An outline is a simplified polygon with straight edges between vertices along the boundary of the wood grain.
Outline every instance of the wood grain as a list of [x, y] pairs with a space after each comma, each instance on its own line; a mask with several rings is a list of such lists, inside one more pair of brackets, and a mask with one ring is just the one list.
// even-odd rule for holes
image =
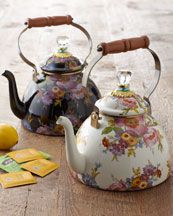
[[[32, 76], [32, 69], [22, 62], [17, 53], [17, 37], [27, 17], [53, 16], [71, 14], [75, 21], [79, 21], [79, 23], [88, 29], [93, 39], [95, 49], [96, 51], [96, 45], [103, 41], [108, 42], [112, 40], [143, 35], [149, 35], [151, 42], [151, 46], [158, 54], [161, 59], [162, 65], [162, 78], [157, 89], [151, 98], [153, 114], [160, 122], [164, 128], [172, 148], [173, 132], [173, 76], [172, 72], [173, 64], [172, 58], [173, 48], [173, 30], [172, 26], [173, 20], [173, 1], [169, 0], [162, 1], [136, 0], [98, 0], [87, 1], [71, 0], [62, 1], [58, 0], [40, 1], [0, 0], [0, 48], [1, 52], [0, 65], [0, 74], [5, 69], [12, 70], [15, 74], [18, 86], [19, 93], [21, 97], [28, 83]], [[53, 156], [53, 160], [60, 163], [60, 168], [44, 178], [38, 178], [38, 184], [8, 189], [0, 189], [0, 216], [78, 216], [111, 216], [115, 215], [124, 216], [173, 216], [173, 180], [172, 176], [164, 183], [154, 188], [143, 191], [135, 192], [110, 192], [93, 189], [86, 186], [73, 179], [69, 172], [65, 157], [64, 140], [63, 136], [59, 138], [42, 136], [30, 133], [22, 128], [20, 122], [12, 113], [9, 106], [8, 95], [8, 83], [4, 77], [0, 77], [0, 122], [7, 122], [12, 124], [17, 127], [20, 135], [20, 143], [13, 149], [19, 149], [29, 147], [33, 147], [49, 153]], [[143, 95], [143, 83], [147, 87], [152, 80], [153, 72], [153, 63], [151, 55], [142, 50], [140, 51], [106, 56], [102, 60], [95, 68], [92, 73], [92, 77], [95, 81], [103, 94], [115, 88], [116, 84], [115, 76], [118, 69], [123, 69], [127, 68], [133, 72], [133, 76], [132, 87]], [[71, 28], [65, 29], [62, 27], [53, 28], [54, 27], [39, 29], [28, 32], [23, 38], [22, 43], [26, 55], [30, 57], [35, 62], [42, 59], [42, 55], [47, 55], [51, 50], [51, 46], [57, 45], [52, 41], [59, 35], [66, 33], [71, 36], [72, 49], [78, 46], [76, 55], [84, 56], [87, 51], [85, 39], [79, 32]]]

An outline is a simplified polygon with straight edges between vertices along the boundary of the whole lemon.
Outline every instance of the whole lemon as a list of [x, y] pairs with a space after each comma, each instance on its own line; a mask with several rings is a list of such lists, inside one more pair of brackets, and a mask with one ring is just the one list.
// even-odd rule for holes
[[1, 122], [0, 127], [0, 150], [5, 150], [9, 149], [18, 143], [18, 134], [15, 128], [12, 126], [8, 124], [2, 124]]

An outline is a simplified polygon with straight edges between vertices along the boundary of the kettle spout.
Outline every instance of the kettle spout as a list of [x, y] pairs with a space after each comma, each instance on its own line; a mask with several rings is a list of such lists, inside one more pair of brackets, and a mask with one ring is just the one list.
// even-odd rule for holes
[[84, 155], [78, 151], [77, 147], [76, 138], [71, 121], [67, 118], [63, 116], [60, 116], [57, 121], [56, 123], [61, 125], [64, 126], [65, 132], [65, 143], [66, 153], [67, 161], [69, 165], [72, 169], [73, 170], [78, 173], [82, 173], [81, 174], [85, 172], [86, 163], [86, 159]]
[[[11, 72], [6, 70], [2, 75], [8, 79], [9, 84], [9, 88], [10, 104], [11, 108], [13, 112], [18, 118], [23, 119], [25, 116], [28, 109], [28, 103], [31, 103], [31, 100], [30, 100], [26, 103], [24, 103], [19, 99], [16, 83], [14, 76]], [[32, 98], [33, 100], [33, 97]]]

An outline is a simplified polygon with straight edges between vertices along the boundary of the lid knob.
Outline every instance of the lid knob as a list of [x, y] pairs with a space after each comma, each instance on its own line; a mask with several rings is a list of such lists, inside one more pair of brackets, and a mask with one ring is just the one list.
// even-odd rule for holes
[[118, 83], [118, 87], [117, 89], [112, 91], [111, 94], [112, 96], [121, 97], [131, 97], [135, 95], [135, 93], [134, 92], [130, 90], [130, 84], [129, 84], [130, 82], [132, 73], [129, 71], [119, 71], [117, 75]]
[[58, 53], [62, 53], [67, 52], [68, 47], [69, 43], [69, 38], [66, 36], [58, 36], [57, 39], [58, 49]]
[[119, 83], [118, 85], [119, 89], [117, 90], [125, 91], [129, 91], [130, 82], [132, 73], [129, 71], [119, 71], [117, 75], [118, 83]]

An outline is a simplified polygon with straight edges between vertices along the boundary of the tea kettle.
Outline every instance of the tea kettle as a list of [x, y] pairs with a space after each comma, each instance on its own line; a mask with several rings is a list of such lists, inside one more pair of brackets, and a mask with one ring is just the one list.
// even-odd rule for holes
[[[86, 119], [75, 136], [72, 125], [69, 119], [65, 117], [59, 117], [57, 124], [63, 125], [65, 129], [65, 136], [67, 160], [74, 176], [83, 183], [90, 186], [101, 189], [115, 191], [130, 191], [139, 190], [152, 187], [161, 183], [167, 179], [170, 173], [169, 158], [169, 147], [164, 132], [151, 114], [149, 99], [157, 85], [160, 77], [161, 69], [159, 59], [155, 52], [149, 48], [149, 39], [146, 35], [138, 38], [133, 38], [105, 43], [101, 43], [98, 47], [98, 56], [96, 60], [108, 54], [119, 53], [134, 50], [141, 48], [146, 49], [151, 53], [155, 61], [155, 73], [154, 84], [143, 98], [130, 89], [129, 83], [131, 78], [131, 72], [127, 71], [120, 71], [117, 76], [119, 81], [118, 89], [112, 91], [107, 95], [95, 103], [95, 108], [88, 119]], [[83, 82], [87, 83], [84, 77]]]
[[[82, 123], [92, 112], [96, 100], [100, 98], [100, 93], [93, 81], [90, 78], [87, 85], [83, 86], [82, 83], [83, 72], [87, 66], [87, 61], [92, 49], [92, 41], [88, 32], [80, 25], [73, 22], [73, 18], [69, 15], [67, 16], [41, 17], [42, 18], [29, 18], [25, 24], [27, 27], [19, 34], [18, 43], [19, 54], [23, 61], [33, 68], [33, 79], [26, 90], [22, 101], [20, 101], [17, 90], [14, 75], [9, 71], [5, 71], [2, 75], [8, 79], [9, 83], [10, 104], [13, 112], [18, 118], [22, 119], [23, 127], [33, 132], [46, 135], [63, 135], [64, 131], [62, 126], [56, 125], [56, 121], [60, 115], [68, 117], [71, 121], [76, 132]], [[23, 33], [32, 28], [51, 26], [58, 26], [60, 25], [70, 25], [78, 29], [84, 33], [88, 40], [89, 46], [89, 52], [83, 63], [76, 57], [71, 54], [68, 50], [68, 41], [67, 37], [61, 37], [57, 38], [58, 46], [57, 51], [50, 56], [44, 65], [39, 68], [24, 56], [21, 50], [20, 44], [20, 40]]]

